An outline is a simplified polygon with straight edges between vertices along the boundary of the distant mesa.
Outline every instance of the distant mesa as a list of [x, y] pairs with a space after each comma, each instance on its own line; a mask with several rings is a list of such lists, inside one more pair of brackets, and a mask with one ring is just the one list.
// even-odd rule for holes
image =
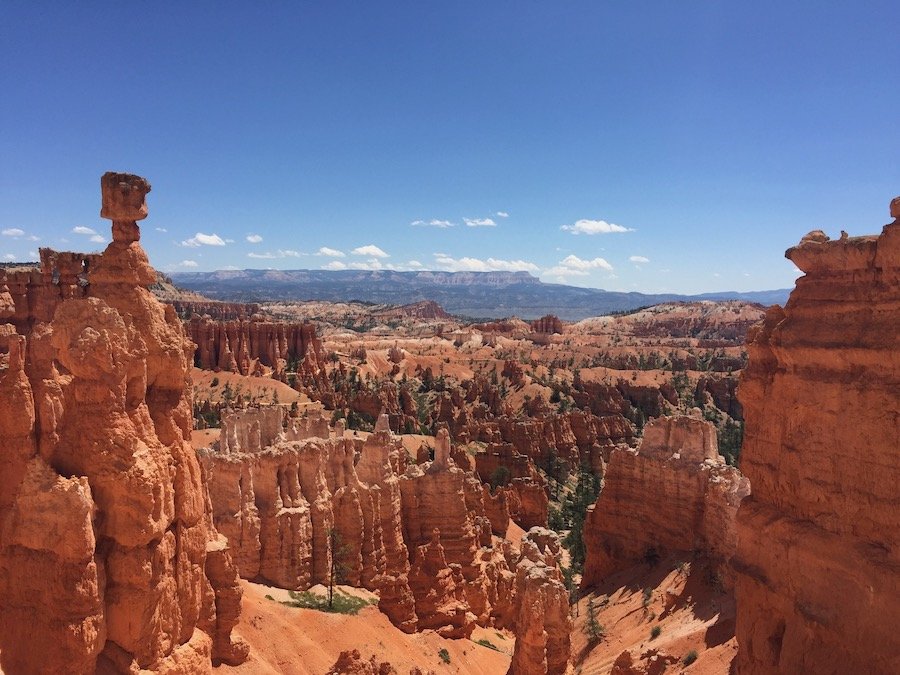
[[343, 270], [339, 271], [319, 270], [259, 270], [247, 269], [209, 272], [180, 272], [172, 274], [173, 280], [181, 287], [214, 299], [236, 302], [293, 301], [313, 300], [335, 302], [345, 302], [352, 299], [379, 304], [408, 305], [429, 301], [437, 302], [448, 314], [483, 319], [493, 319], [517, 316], [535, 320], [542, 316], [553, 315], [564, 321], [578, 321], [589, 317], [630, 310], [666, 302], [712, 300], [743, 300], [767, 305], [785, 303], [790, 289], [742, 293], [728, 292], [694, 295], [625, 293], [544, 283], [527, 272], [456, 272], [426, 271], [410, 272]]

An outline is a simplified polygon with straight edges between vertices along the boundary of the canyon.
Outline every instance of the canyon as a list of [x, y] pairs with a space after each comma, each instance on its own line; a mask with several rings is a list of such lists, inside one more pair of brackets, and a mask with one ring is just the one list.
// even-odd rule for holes
[[[636, 675], [678, 668], [698, 673], [898, 672], [900, 643], [892, 629], [900, 597], [896, 496], [900, 426], [900, 198], [891, 203], [892, 222], [877, 236], [831, 238], [813, 231], [785, 254], [804, 273], [783, 309], [739, 302], [667, 304], [571, 323], [551, 313], [531, 322], [514, 318], [477, 322], [454, 317], [432, 301], [397, 307], [356, 304], [219, 302], [178, 290], [153, 270], [139, 242], [150, 184], [138, 175], [107, 173], [101, 179], [102, 216], [112, 221], [113, 240], [100, 255], [40, 250], [40, 264], [0, 267], [0, 668], [3, 673], [201, 672], [504, 672], [519, 675], [607, 672]], [[342, 597], [362, 597], [362, 609], [346, 617], [296, 605], [296, 597], [325, 597], [334, 589]]]

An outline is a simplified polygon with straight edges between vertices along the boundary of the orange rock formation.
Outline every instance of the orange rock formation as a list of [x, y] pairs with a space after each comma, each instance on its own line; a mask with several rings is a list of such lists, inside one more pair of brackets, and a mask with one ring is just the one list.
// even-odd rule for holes
[[[900, 480], [900, 251], [900, 221], [894, 220], [880, 235], [831, 241], [821, 232], [813, 232], [785, 254], [804, 272], [784, 309], [773, 307], [749, 338], [750, 362], [738, 390], [747, 418], [741, 466], [753, 484], [753, 495], [742, 503], [738, 516], [738, 548], [736, 557], [738, 614], [736, 632], [740, 647], [736, 662], [739, 673], [839, 672], [900, 673], [900, 547], [897, 497]], [[891, 203], [891, 217], [900, 218], [900, 198]]]
[[584, 527], [586, 558], [583, 582], [586, 586], [596, 584], [609, 574], [649, 557], [657, 557], [667, 552], [684, 552], [701, 551], [720, 564], [725, 563], [732, 557], [736, 544], [735, 516], [740, 501], [749, 493], [749, 482], [733, 467], [727, 466], [717, 452], [715, 427], [708, 422], [690, 417], [660, 417], [646, 423], [643, 437], [637, 449], [614, 449], [605, 473], [605, 485], [595, 505], [589, 508]]
[[[420, 465], [407, 465], [407, 455], [398, 438], [391, 435], [387, 415], [380, 416], [375, 431], [364, 440], [345, 437], [341, 420], [332, 434], [322, 422], [298, 430], [296, 419], [283, 428], [281, 408], [273, 407], [225, 415], [220, 446], [201, 451], [218, 528], [230, 538], [241, 575], [249, 579], [263, 579], [286, 588], [301, 589], [326, 581], [335, 546], [329, 546], [329, 531], [335, 531], [341, 544], [339, 561], [345, 583], [380, 591], [380, 609], [403, 631], [433, 629], [445, 637], [469, 636], [476, 625], [514, 627], [522, 611], [531, 611], [537, 599], [525, 602], [526, 609], [516, 609], [515, 600], [523, 592], [552, 596], [551, 590], [539, 591], [542, 582], [556, 588], [558, 544], [542, 554], [543, 565], [555, 568], [555, 573], [536, 578], [516, 572], [523, 556], [506, 541], [492, 536], [509, 518], [501, 496], [490, 494], [473, 472], [459, 468], [451, 457], [449, 434], [444, 429], [437, 433], [434, 460]], [[554, 622], [546, 629], [554, 646], [561, 640]]]
[[113, 241], [101, 256], [40, 250], [41, 267], [0, 272], [0, 335], [0, 447], [0, 664], [6, 673], [73, 673], [154, 671], [159, 672], [210, 672], [213, 661], [241, 662], [247, 650], [229, 636], [238, 618], [241, 593], [224, 538], [212, 526], [198, 462], [188, 440], [191, 430], [189, 371], [192, 348], [173, 309], [158, 302], [145, 287], [157, 279], [140, 244], [137, 221], [147, 216], [144, 196], [151, 188], [143, 178], [110, 172], [102, 177], [103, 216], [113, 219]]

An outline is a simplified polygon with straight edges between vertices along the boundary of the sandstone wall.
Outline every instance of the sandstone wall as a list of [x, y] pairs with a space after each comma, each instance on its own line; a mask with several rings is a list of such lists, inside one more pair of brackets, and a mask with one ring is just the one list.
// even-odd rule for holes
[[735, 468], [726, 465], [717, 452], [715, 428], [710, 422], [688, 417], [662, 417], [651, 420], [645, 425], [643, 438], [636, 449], [613, 449], [606, 471], [604, 487], [596, 503], [589, 508], [584, 527], [586, 558], [583, 584], [588, 585], [597, 583], [610, 574], [644, 559], [651, 550], [657, 553], [702, 551], [719, 563], [725, 563], [733, 555], [736, 542], [735, 516], [739, 502], [749, 493], [749, 484]]
[[184, 323], [187, 334], [197, 347], [194, 362], [197, 367], [209, 370], [221, 370], [239, 373], [243, 375], [262, 374], [264, 368], [269, 369], [275, 378], [285, 380], [287, 366], [296, 364], [299, 381], [306, 384], [314, 382], [322, 383], [324, 376], [322, 347], [313, 324], [280, 323], [266, 320], [259, 316], [254, 316], [249, 320], [243, 319], [222, 321], [196, 315]]
[[241, 662], [247, 651], [229, 635], [238, 618], [241, 593], [225, 541], [212, 527], [199, 464], [191, 447], [190, 368], [192, 348], [173, 309], [156, 301], [145, 287], [157, 279], [140, 245], [136, 220], [147, 215], [143, 198], [150, 186], [141, 178], [120, 174], [103, 176], [103, 214], [113, 219], [113, 241], [101, 256], [40, 250], [41, 268], [0, 271], [0, 449], [0, 667], [7, 673], [52, 673], [133, 672], [136, 668], [160, 672], [210, 672], [213, 661]]
[[[804, 272], [784, 309], [774, 306], [749, 338], [750, 361], [738, 389], [746, 420], [741, 466], [753, 485], [753, 495], [741, 505], [738, 517], [737, 586], [738, 614], [736, 632], [740, 647], [736, 662], [739, 673], [847, 672], [900, 673], [900, 552], [898, 494], [900, 476], [900, 222], [894, 221], [878, 236], [844, 238], [832, 242], [821, 232], [812, 233], [785, 254]], [[894, 200], [891, 216], [900, 217], [900, 200]]]

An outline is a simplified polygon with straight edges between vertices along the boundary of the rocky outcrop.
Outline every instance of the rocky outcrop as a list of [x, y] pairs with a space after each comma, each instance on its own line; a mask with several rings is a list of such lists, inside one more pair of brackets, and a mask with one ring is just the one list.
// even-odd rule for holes
[[515, 566], [515, 587], [516, 643], [508, 675], [560, 675], [566, 671], [570, 654], [570, 637], [572, 622], [569, 614], [568, 593], [559, 568], [560, 542], [555, 532], [541, 528], [533, 528], [523, 537], [520, 556]]
[[642, 440], [636, 449], [613, 449], [606, 471], [604, 487], [596, 503], [589, 508], [584, 527], [586, 558], [583, 585], [596, 584], [608, 575], [642, 560], [669, 552], [703, 552], [722, 567], [733, 555], [736, 543], [735, 513], [740, 502], [749, 492], [749, 483], [736, 469], [727, 465], [717, 451], [715, 427], [708, 422], [690, 417], [661, 417], [646, 423]]
[[147, 215], [144, 197], [151, 186], [138, 176], [108, 173], [102, 177], [103, 216], [113, 219], [113, 240], [102, 254], [89, 255], [40, 249], [41, 268], [0, 272], [0, 350], [0, 642], [0, 665], [6, 673], [165, 672], [210, 672], [213, 662], [239, 663], [248, 655], [245, 647], [230, 638], [239, 613], [241, 593], [225, 540], [212, 527], [200, 467], [190, 444], [190, 344], [173, 309], [156, 301], [146, 287], [157, 279], [140, 244], [137, 221]]
[[547, 315], [529, 324], [531, 329], [534, 333], [549, 334], [561, 334], [563, 331], [563, 325], [561, 320], [554, 315]]
[[[839, 672], [894, 673], [900, 671], [900, 552], [897, 486], [900, 482], [900, 332], [900, 221], [895, 220], [878, 236], [846, 237], [833, 241], [816, 231], [785, 254], [804, 272], [784, 309], [773, 307], [749, 338], [749, 364], [738, 387], [746, 422], [741, 464], [753, 485], [753, 495], [742, 503], [738, 516], [738, 549], [734, 561], [738, 610], [736, 633], [740, 648], [735, 662], [740, 673]], [[891, 204], [891, 217], [900, 218], [899, 198]]]
[[222, 321], [194, 315], [184, 324], [187, 334], [197, 347], [194, 359], [195, 366], [208, 370], [221, 370], [248, 375], [268, 373], [277, 379], [287, 381], [289, 373], [296, 373], [296, 381], [305, 385], [318, 385], [325, 389], [324, 363], [322, 347], [313, 324], [280, 323], [269, 320], [258, 314], [248, 319]]

